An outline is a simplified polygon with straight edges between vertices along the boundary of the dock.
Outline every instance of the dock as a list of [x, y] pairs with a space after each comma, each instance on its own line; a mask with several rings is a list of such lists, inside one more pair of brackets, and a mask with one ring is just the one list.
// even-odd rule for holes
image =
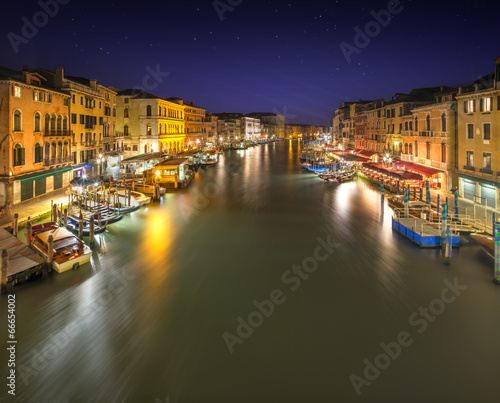
[[45, 265], [45, 260], [37, 254], [13, 235], [3, 228], [0, 228], [0, 250], [7, 250], [8, 255], [7, 268], [7, 284], [10, 283], [14, 286], [21, 281], [25, 281], [32, 277], [38, 276], [42, 274], [42, 270]]
[[[437, 248], [442, 247], [441, 238], [441, 231], [434, 223], [434, 225], [425, 219], [412, 217], [407, 218], [394, 216], [392, 218], [392, 228], [422, 248]], [[452, 247], [459, 247], [459, 235], [455, 234], [452, 237]]]

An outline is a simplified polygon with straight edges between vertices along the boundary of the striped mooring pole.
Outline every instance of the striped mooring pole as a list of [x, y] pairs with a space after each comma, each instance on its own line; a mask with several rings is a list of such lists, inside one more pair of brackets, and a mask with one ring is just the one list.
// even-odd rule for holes
[[457, 189], [454, 194], [454, 200], [455, 206], [454, 204], [455, 210], [455, 214], [457, 221], [459, 217], [459, 193]]
[[500, 222], [495, 219], [494, 226], [494, 238], [495, 236], [494, 243], [495, 241], [494, 250], [495, 255], [494, 258], [494, 266], [495, 264], [494, 271], [494, 278], [493, 282], [498, 285], [500, 285]]
[[440, 194], [438, 194], [437, 199], [437, 212], [439, 215], [440, 211]]
[[420, 187], [420, 200], [422, 203], [423, 199], [423, 187]]
[[408, 203], [409, 201], [409, 190], [407, 189], [405, 189], [404, 194], [404, 214], [407, 219], [409, 215]]
[[384, 199], [385, 195], [384, 182], [382, 179], [381, 186], [381, 210], [383, 214], [384, 212]]
[[416, 187], [414, 187], [413, 190], [413, 200], [417, 201], [416, 200]]
[[426, 182], [426, 203], [429, 204], [431, 203], [430, 185], [430, 184], [428, 180]]
[[443, 204], [442, 209], [442, 218], [441, 237], [441, 244], [442, 248], [445, 248], [446, 242], [446, 238], [447, 218], [447, 205], [445, 204]]
[[449, 265], [451, 264], [452, 244], [452, 237], [451, 226], [447, 224], [446, 233], [446, 240], [445, 259], [445, 264]]

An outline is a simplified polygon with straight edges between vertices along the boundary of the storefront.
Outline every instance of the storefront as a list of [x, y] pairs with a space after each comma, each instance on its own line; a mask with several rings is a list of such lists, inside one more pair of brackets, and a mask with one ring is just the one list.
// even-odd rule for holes
[[459, 174], [459, 196], [465, 199], [485, 206], [492, 209], [497, 209], [497, 203], [499, 199], [499, 184], [495, 182], [468, 176], [463, 174]]

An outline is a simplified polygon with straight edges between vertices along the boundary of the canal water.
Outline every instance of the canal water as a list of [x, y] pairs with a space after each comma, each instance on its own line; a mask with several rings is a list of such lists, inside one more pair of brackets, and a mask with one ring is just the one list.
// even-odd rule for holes
[[[226, 153], [218, 165], [198, 172], [189, 189], [166, 195], [161, 203], [139, 210], [115, 224], [101, 237], [91, 263], [74, 272], [50, 275], [11, 289], [16, 295], [17, 380], [16, 397], [21, 401], [52, 402], [405, 402], [497, 402], [500, 376], [500, 288], [492, 284], [493, 264], [475, 244], [454, 251], [451, 266], [445, 266], [439, 250], [421, 250], [391, 230], [391, 210], [386, 205], [382, 212], [379, 192], [361, 179], [341, 185], [324, 183], [298, 166], [299, 144], [287, 141]], [[10, 402], [5, 385], [7, 355], [2, 347], [2, 397]], [[2, 309], [2, 323], [6, 323], [6, 309]], [[2, 341], [6, 336], [6, 327], [2, 325]]]

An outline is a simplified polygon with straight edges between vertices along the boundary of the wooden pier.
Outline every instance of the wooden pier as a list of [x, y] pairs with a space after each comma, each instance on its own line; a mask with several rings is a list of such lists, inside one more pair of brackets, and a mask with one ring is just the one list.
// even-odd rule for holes
[[[393, 216], [392, 219], [392, 228], [422, 248], [438, 248], [442, 246], [441, 230], [434, 224], [422, 218], [409, 217], [409, 218]], [[459, 235], [452, 235], [452, 247], [459, 247]]]
[[[4, 278], [2, 275], [2, 290], [9, 282], [13, 285], [26, 280], [32, 277], [38, 276], [42, 274], [42, 270], [45, 265], [45, 260], [24, 244], [13, 235], [8, 232], [7, 230], [0, 228], [0, 244], [2, 250], [6, 250], [8, 255], [5, 282], [3, 285]], [[2, 263], [2, 272], [4, 268]]]

